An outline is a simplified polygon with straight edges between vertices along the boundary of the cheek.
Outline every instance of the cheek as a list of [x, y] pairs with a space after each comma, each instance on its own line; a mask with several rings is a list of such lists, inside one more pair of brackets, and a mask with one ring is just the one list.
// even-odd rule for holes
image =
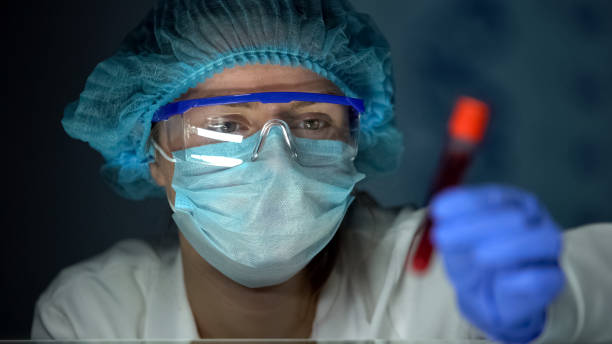
[[173, 188], [172, 187], [172, 181], [174, 173], [174, 163], [168, 161], [164, 159], [161, 166], [163, 172], [165, 176], [166, 182], [165, 188], [166, 190], [166, 194], [169, 201], [173, 204], [174, 204], [175, 200], [175, 192]]

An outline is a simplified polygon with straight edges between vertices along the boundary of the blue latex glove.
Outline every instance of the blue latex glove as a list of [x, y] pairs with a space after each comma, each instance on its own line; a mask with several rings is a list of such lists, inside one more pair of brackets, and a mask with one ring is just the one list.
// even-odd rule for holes
[[527, 342], [535, 338], [543, 331], [546, 315], [546, 308], [562, 289], [565, 279], [559, 264], [561, 245], [561, 233], [558, 227], [533, 196], [515, 188], [493, 185], [478, 187], [457, 187], [446, 190], [433, 199], [430, 209], [433, 220], [433, 242], [444, 262], [447, 274], [456, 291], [459, 307], [464, 316], [493, 339], [508, 342]]

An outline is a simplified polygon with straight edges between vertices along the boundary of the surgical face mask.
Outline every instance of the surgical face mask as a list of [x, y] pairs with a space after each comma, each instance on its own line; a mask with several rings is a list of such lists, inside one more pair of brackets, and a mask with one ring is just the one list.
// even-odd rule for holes
[[[341, 141], [294, 138], [299, 149], [299, 159], [292, 157], [294, 153], [287, 140], [287, 127], [280, 125], [272, 128], [262, 140], [261, 133], [250, 136], [239, 146], [227, 142], [194, 147], [172, 154], [178, 156], [221, 156], [242, 162], [234, 167], [208, 165], [181, 159], [172, 159], [175, 163], [172, 185], [176, 193], [173, 218], [186, 239], [206, 261], [229, 278], [242, 285], [253, 288], [275, 285], [286, 281], [306, 266], [311, 259], [325, 247], [335, 234], [353, 198], [351, 193], [355, 184], [366, 176], [355, 170], [353, 163], [354, 148]], [[253, 160], [253, 147], [258, 146], [257, 158]], [[304, 165], [297, 161], [308, 161]]]

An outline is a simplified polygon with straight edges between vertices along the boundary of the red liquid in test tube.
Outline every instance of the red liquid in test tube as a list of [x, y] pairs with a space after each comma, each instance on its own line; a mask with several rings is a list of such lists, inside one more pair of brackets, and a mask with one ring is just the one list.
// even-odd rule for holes
[[[461, 97], [457, 100], [448, 124], [448, 139], [440, 158], [439, 166], [426, 200], [426, 205], [430, 202], [432, 197], [446, 188], [460, 183], [469, 164], [476, 148], [483, 138], [488, 121], [489, 113], [488, 105], [471, 97]], [[418, 244], [411, 263], [413, 270], [417, 273], [423, 273], [427, 270], [433, 251], [430, 235], [431, 228], [433, 223], [428, 211], [424, 219], [417, 230], [415, 239]], [[407, 259], [411, 257], [412, 248], [411, 246]]]

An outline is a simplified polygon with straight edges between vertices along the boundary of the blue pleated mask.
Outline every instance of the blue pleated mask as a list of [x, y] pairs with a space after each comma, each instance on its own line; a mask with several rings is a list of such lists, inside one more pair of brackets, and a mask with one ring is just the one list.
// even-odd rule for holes
[[275, 285], [286, 281], [306, 266], [332, 239], [353, 199], [352, 191], [356, 183], [366, 176], [354, 169], [352, 148], [342, 142], [329, 140], [313, 140], [297, 138], [300, 158], [310, 161], [307, 168], [290, 157], [279, 130], [272, 129], [257, 160], [251, 162], [252, 148], [258, 135], [252, 135], [238, 150], [228, 142], [190, 148], [180, 153], [187, 155], [229, 156], [243, 160], [242, 164], [231, 168], [202, 165], [191, 161], [176, 160], [172, 185], [176, 193], [173, 219], [187, 240], [206, 261], [226, 276], [239, 284], [252, 288]]

